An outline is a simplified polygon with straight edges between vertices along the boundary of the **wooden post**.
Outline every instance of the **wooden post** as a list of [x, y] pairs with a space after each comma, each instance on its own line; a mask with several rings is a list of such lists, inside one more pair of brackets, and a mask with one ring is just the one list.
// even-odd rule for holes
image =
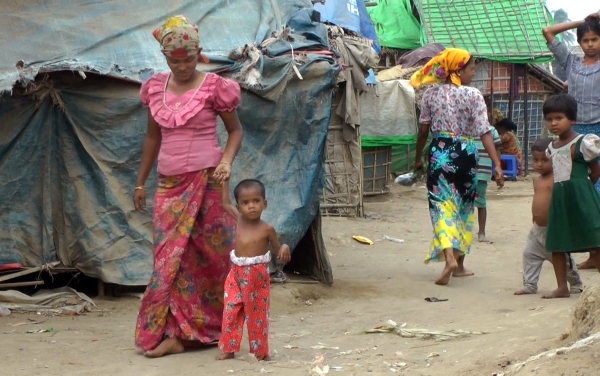
[[491, 71], [490, 78], [491, 82], [490, 89], [490, 105], [488, 117], [489, 117], [489, 123], [494, 126], [494, 121], [493, 117], [494, 111], [494, 81], [495, 77], [494, 70], [494, 61], [491, 61]]
[[[507, 116], [512, 122], [513, 114], [513, 110], [514, 102], [512, 94], [513, 84], [515, 75], [514, 70], [515, 70], [515, 66], [514, 64], [510, 64], [510, 68], [509, 89], [508, 87], [509, 92], [508, 99], [509, 97], [508, 108], [508, 112]], [[518, 82], [517, 84], [517, 96], [518, 94]]]
[[526, 177], [528, 173], [529, 161], [529, 123], [528, 114], [529, 116], [528, 107], [528, 80], [529, 82], [528, 71], [529, 65], [525, 63], [524, 82], [524, 117], [523, 140], [523, 150], [522, 150], [524, 162], [524, 174]]

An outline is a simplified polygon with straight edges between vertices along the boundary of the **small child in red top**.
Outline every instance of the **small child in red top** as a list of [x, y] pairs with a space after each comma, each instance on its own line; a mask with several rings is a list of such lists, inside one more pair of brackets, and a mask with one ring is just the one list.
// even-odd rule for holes
[[240, 182], [234, 190], [236, 205], [231, 204], [228, 181], [224, 183], [222, 204], [225, 210], [237, 220], [236, 247], [230, 254], [232, 266], [225, 282], [225, 297], [221, 337], [219, 343], [219, 348], [222, 352], [216, 360], [232, 359], [235, 352], [239, 352], [243, 333], [244, 320], [247, 322], [250, 352], [259, 360], [269, 360], [268, 337], [268, 324], [270, 278], [268, 268], [271, 257], [268, 247], [270, 243], [277, 258], [282, 264], [291, 261], [290, 250], [286, 244], [280, 245], [275, 231], [272, 226], [261, 220], [261, 214], [267, 207], [264, 185], [260, 181], [251, 179]]

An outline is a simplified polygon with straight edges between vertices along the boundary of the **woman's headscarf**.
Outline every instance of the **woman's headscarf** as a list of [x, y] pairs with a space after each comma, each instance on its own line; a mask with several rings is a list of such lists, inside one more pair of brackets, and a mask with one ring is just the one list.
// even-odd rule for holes
[[410, 82], [413, 87], [417, 88], [423, 85], [442, 83], [449, 78], [454, 85], [461, 86], [461, 80], [457, 73], [461, 69], [469, 62], [471, 55], [465, 50], [453, 48], [448, 48], [434, 57], [424, 66], [412, 75]]
[[[153, 35], [157, 41], [161, 44], [163, 54], [168, 57], [177, 58], [183, 58], [197, 55], [200, 47], [199, 35], [197, 26], [190, 23], [185, 16], [179, 15], [167, 19], [163, 25], [153, 31]], [[199, 59], [203, 62], [208, 63], [208, 59], [201, 54]]]

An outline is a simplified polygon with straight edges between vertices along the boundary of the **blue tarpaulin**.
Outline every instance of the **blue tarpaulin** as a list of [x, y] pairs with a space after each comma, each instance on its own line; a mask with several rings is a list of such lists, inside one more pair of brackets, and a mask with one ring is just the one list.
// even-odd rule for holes
[[381, 49], [377, 40], [377, 36], [374, 27], [367, 10], [364, 0], [326, 0], [325, 4], [317, 3], [313, 6], [321, 15], [321, 21], [331, 23], [352, 31], [365, 38], [373, 41], [373, 47], [379, 55]]
[[[147, 215], [134, 212], [132, 197], [147, 120], [147, 112], [141, 105], [138, 95], [140, 82], [154, 72], [168, 69], [150, 31], [169, 15], [184, 14], [199, 25], [204, 52], [211, 56], [225, 56], [230, 49], [263, 39], [303, 8], [311, 8], [310, 0], [217, 0], [164, 2], [153, 0], [94, 2], [54, 1], [51, 6], [40, 0], [29, 0], [0, 14], [0, 89], [5, 91], [0, 100], [0, 264], [18, 262], [26, 266], [38, 266], [55, 260], [77, 268], [85, 274], [112, 283], [143, 286], [150, 277], [152, 263], [151, 204]], [[244, 178], [259, 178], [266, 184], [269, 204], [263, 218], [274, 225], [282, 241], [295, 248], [317, 216], [323, 175], [324, 150], [331, 104], [338, 68], [332, 59], [310, 54], [306, 63], [298, 67], [304, 79], [288, 74], [289, 81], [275, 101], [244, 89], [238, 113], [246, 136], [233, 169], [232, 185]], [[261, 72], [266, 77], [289, 73], [291, 56], [265, 57]], [[156, 176], [154, 172], [148, 180], [149, 194], [154, 190]], [[224, 128], [219, 125], [220, 141], [224, 139]], [[15, 68], [18, 59], [24, 63]]]

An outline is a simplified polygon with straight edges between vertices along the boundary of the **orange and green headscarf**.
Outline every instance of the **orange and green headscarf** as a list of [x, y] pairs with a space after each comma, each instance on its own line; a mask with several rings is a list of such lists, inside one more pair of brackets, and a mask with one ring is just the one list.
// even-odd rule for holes
[[[168, 57], [177, 58], [184, 58], [198, 54], [200, 47], [200, 40], [197, 26], [190, 23], [185, 16], [179, 15], [167, 19], [162, 26], [153, 31], [153, 35], [160, 44], [164, 55]], [[208, 59], [202, 55], [199, 55], [201, 61], [207, 63]]]
[[413, 87], [417, 88], [423, 85], [427, 85], [441, 83], [445, 82], [449, 78], [454, 85], [461, 86], [461, 80], [457, 72], [464, 67], [469, 62], [471, 55], [465, 50], [453, 48], [448, 48], [441, 52], [430, 60], [428, 63], [412, 75], [410, 82]]

